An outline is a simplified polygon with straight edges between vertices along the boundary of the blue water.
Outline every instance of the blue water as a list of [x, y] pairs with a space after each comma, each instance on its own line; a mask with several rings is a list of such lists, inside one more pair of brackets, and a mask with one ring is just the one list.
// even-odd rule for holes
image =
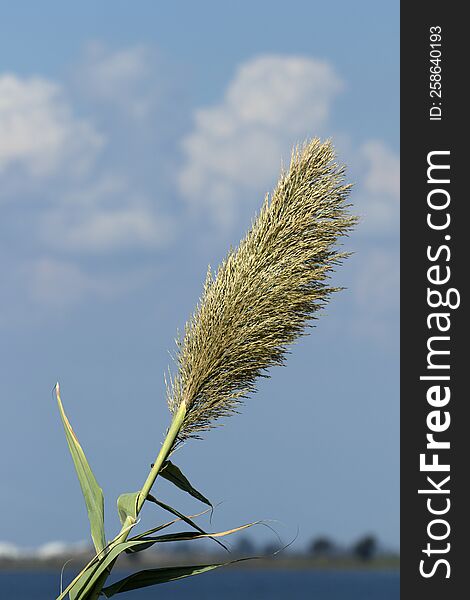
[[[399, 600], [399, 573], [395, 571], [333, 571], [259, 570], [227, 570], [202, 575], [175, 582], [126, 593], [117, 597], [132, 600], [208, 600], [212, 599], [235, 600]], [[53, 600], [58, 594], [58, 573], [40, 572], [0, 572], [0, 600]], [[125, 574], [118, 574], [119, 579]]]

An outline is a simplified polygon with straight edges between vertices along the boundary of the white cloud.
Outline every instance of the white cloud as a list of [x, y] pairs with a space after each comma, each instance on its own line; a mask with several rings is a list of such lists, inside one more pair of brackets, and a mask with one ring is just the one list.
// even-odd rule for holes
[[29, 552], [31, 556], [44, 560], [47, 560], [57, 558], [61, 558], [67, 555], [77, 555], [89, 551], [90, 547], [89, 543], [85, 541], [76, 543], [70, 543], [59, 541], [50, 541]]
[[107, 301], [117, 296], [121, 296], [146, 286], [150, 280], [155, 280], [159, 275], [159, 268], [139, 267], [127, 272], [121, 270], [116, 272], [104, 270], [100, 273], [92, 268], [88, 269], [71, 260], [54, 258], [48, 255], [24, 262], [18, 269], [19, 275], [16, 279], [15, 284], [24, 304], [22, 311], [37, 307], [46, 312], [68, 309], [72, 306], [79, 305], [86, 298], [101, 299]]
[[357, 209], [361, 215], [361, 230], [367, 233], [377, 234], [390, 233], [397, 233], [399, 224], [399, 206], [400, 174], [399, 157], [380, 140], [369, 140], [360, 147], [359, 153], [365, 168], [361, 187], [356, 195], [357, 201]]
[[[116, 257], [130, 250], [152, 253], [170, 245], [188, 222], [177, 220], [173, 196], [169, 188], [177, 159], [174, 147], [169, 147], [164, 130], [172, 97], [155, 53], [145, 45], [112, 52], [96, 43], [90, 46], [66, 94], [63, 85], [40, 77], [23, 78], [16, 75], [0, 75], [0, 194], [10, 201], [3, 204], [1, 225], [10, 238], [26, 239], [28, 249], [9, 270], [16, 274], [9, 288], [27, 296], [24, 300], [41, 308], [70, 306], [89, 298], [110, 297], [144, 285], [156, 274], [140, 269], [137, 260], [129, 262], [123, 277], [114, 279]], [[182, 138], [184, 159], [176, 178], [189, 211], [221, 229], [231, 226], [242, 212], [250, 215], [277, 181], [282, 157], [288, 161], [291, 145], [313, 135], [324, 135], [333, 101], [344, 85], [330, 63], [307, 57], [271, 55], [255, 57], [239, 66], [218, 104], [194, 111], [193, 129]], [[397, 230], [399, 173], [397, 156], [381, 141], [371, 139], [358, 148], [349, 162], [359, 161], [356, 211], [363, 215], [360, 230], [381, 235]], [[387, 316], [377, 308], [392, 299], [398, 272], [390, 259], [379, 254], [360, 269], [357, 286], [357, 311], [364, 323], [382, 322]], [[14, 305], [13, 294], [3, 292], [2, 305]], [[88, 110], [86, 117], [77, 116], [76, 103]], [[101, 255], [99, 262], [86, 264], [92, 255]], [[162, 190], [158, 201], [150, 200], [156, 189]]]
[[117, 107], [125, 113], [138, 120], [145, 120], [158, 102], [162, 88], [166, 89], [166, 78], [161, 77], [157, 55], [149, 46], [140, 45], [115, 51], [110, 50], [104, 45], [98, 42], [91, 42], [86, 48], [84, 59], [78, 70], [76, 82], [82, 93], [95, 102], [99, 102], [108, 107]]
[[122, 266], [103, 261], [98, 264], [94, 261], [82, 261], [73, 256], [59, 257], [43, 251], [36, 246], [38, 257], [16, 258], [15, 262], [7, 261], [0, 263], [0, 271], [3, 279], [0, 288], [0, 330], [18, 327], [42, 326], [45, 320], [59, 318], [87, 302], [102, 302], [108, 305], [116, 299], [137, 293], [141, 294], [153, 282], [160, 280], [162, 273], [162, 265], [157, 261], [133, 261], [130, 265]]
[[[178, 228], [171, 197], [167, 199], [175, 156], [176, 136], [168, 115], [175, 115], [179, 109], [173, 94], [174, 72], [168, 70], [151, 47], [141, 46], [111, 51], [101, 44], [90, 44], [79, 65], [61, 82], [42, 77], [23, 77], [13, 73], [0, 75], [0, 255], [13, 257], [2, 265], [6, 267], [5, 284], [0, 291], [0, 324], [7, 324], [21, 312], [32, 316], [76, 305], [92, 298], [113, 298], [141, 288], [159, 276], [155, 254], [174, 242]], [[129, 260], [122, 261], [124, 251]]]
[[156, 249], [166, 247], [173, 241], [176, 230], [176, 224], [174, 219], [140, 195], [133, 191], [124, 174], [105, 173], [89, 184], [65, 192], [49, 209], [44, 211], [38, 220], [38, 228], [41, 241], [50, 248], [81, 254], [99, 254], [132, 249]]
[[79, 304], [84, 296], [94, 296], [103, 294], [105, 290], [104, 284], [85, 273], [74, 263], [47, 257], [37, 259], [23, 267], [23, 272], [31, 299], [35, 303], [45, 306], [59, 308], [73, 304]]
[[362, 153], [369, 162], [370, 169], [366, 177], [365, 184], [366, 189], [374, 193], [385, 193], [390, 196], [397, 197], [399, 193], [399, 158], [380, 141], [374, 140], [365, 143], [362, 147]]
[[196, 111], [194, 129], [183, 141], [186, 160], [179, 176], [180, 190], [193, 209], [211, 214], [218, 225], [229, 226], [234, 219], [238, 203], [244, 199], [266, 191], [272, 187], [279, 172], [280, 158], [290, 151], [291, 144], [305, 137], [311, 137], [321, 132], [328, 118], [332, 101], [342, 87], [341, 81], [329, 63], [306, 57], [269, 55], [259, 57], [245, 63], [237, 71], [220, 104]]
[[60, 85], [40, 77], [22, 78], [9, 74], [0, 76], [0, 175], [8, 168], [18, 166], [24, 169], [29, 176], [35, 177], [55, 174], [62, 169], [66, 169], [68, 173], [81, 173], [89, 167], [105, 140], [87, 120], [77, 118], [66, 101]]
[[70, 543], [59, 541], [51, 541], [41, 545], [37, 548], [27, 547], [23, 547], [4, 541], [0, 541], [0, 559], [10, 559], [14, 560], [23, 559], [42, 559], [46, 560], [56, 558], [60, 558], [66, 555], [79, 555], [89, 551], [91, 545], [86, 541], [82, 541], [74, 543]]
[[397, 308], [399, 296], [399, 258], [397, 254], [381, 249], [377, 249], [368, 253], [367, 260], [363, 261], [357, 277], [355, 288], [355, 297], [358, 304], [367, 311], [381, 311], [385, 312]]
[[0, 541], [0, 559], [12, 559], [14, 560], [20, 557], [21, 553], [20, 549], [15, 545], [4, 541]]
[[[107, 153], [103, 151], [99, 164], [95, 159], [105, 140], [92, 126], [90, 120], [76, 118], [72, 107], [66, 102], [64, 90], [60, 84], [38, 77], [24, 79], [13, 75], [0, 76], [0, 196], [10, 204], [14, 213], [15, 204], [35, 204], [31, 217], [32, 235], [41, 243], [59, 250], [92, 253], [100, 253], [123, 248], [162, 248], [172, 241], [175, 229], [173, 221], [145, 199], [146, 191], [135, 191], [136, 186], [132, 181], [132, 171], [109, 163]], [[146, 62], [148, 52], [143, 46], [111, 54], [95, 48], [96, 62], [87, 64], [86, 73], [94, 94], [108, 104], [117, 98], [132, 110], [144, 116], [135, 103], [140, 97], [144, 103], [148, 100], [142, 90], [137, 89], [137, 83], [150, 76]]]
[[371, 337], [387, 345], [392, 341], [397, 341], [399, 334], [397, 320], [397, 313], [399, 309], [400, 278], [399, 271], [399, 252], [377, 247], [372, 247], [361, 257], [359, 252], [358, 259], [360, 259], [358, 270], [355, 275], [353, 289], [357, 313], [353, 325], [354, 333]]
[[321, 127], [327, 119], [332, 98], [341, 88], [342, 84], [329, 63], [306, 57], [262, 56], [243, 64], [238, 70], [226, 93], [225, 102], [225, 109], [238, 118], [241, 123], [248, 124], [262, 125], [275, 130], [281, 129], [294, 135], [302, 135], [307, 127]]
[[52, 213], [45, 218], [43, 224], [43, 237], [50, 245], [64, 249], [88, 253], [107, 252], [115, 250], [144, 247], [151, 248], [157, 248], [166, 246], [174, 239], [175, 227], [173, 219], [166, 216], [159, 216], [149, 208], [136, 206], [128, 206], [123, 208], [111, 209], [102, 209], [95, 207], [90, 210], [85, 209], [77, 213], [71, 210], [63, 210]]

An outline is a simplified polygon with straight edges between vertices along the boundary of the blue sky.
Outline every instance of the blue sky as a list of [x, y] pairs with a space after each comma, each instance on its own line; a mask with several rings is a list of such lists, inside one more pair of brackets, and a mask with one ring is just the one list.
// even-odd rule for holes
[[[84, 2], [0, 3], [3, 16], [0, 25], [0, 393], [2, 405], [0, 466], [2, 527], [0, 540], [31, 547], [52, 540], [77, 541], [87, 537], [86, 517], [50, 389], [59, 378], [65, 407], [106, 495], [110, 536], [117, 526], [114, 505], [117, 495], [140, 487], [168, 424], [163, 377], [176, 334], [197, 302], [208, 263], [216, 265], [243, 234], [295, 143], [316, 135], [332, 138], [355, 186], [351, 200], [362, 221], [345, 245], [355, 253], [338, 271], [334, 281], [348, 288], [334, 298], [310, 336], [294, 346], [286, 368], [275, 369], [241, 413], [201, 442], [189, 442], [174, 458], [198, 488], [219, 503], [215, 523], [221, 528], [260, 518], [279, 520], [279, 531], [287, 541], [300, 526], [298, 548], [323, 533], [347, 545], [366, 532], [374, 532], [386, 546], [399, 547], [398, 312], [399, 117], [398, 106], [398, 3], [258, 2]], [[190, 511], [194, 506], [164, 483], [159, 484], [162, 498]], [[259, 531], [258, 540], [269, 540], [269, 534]]]

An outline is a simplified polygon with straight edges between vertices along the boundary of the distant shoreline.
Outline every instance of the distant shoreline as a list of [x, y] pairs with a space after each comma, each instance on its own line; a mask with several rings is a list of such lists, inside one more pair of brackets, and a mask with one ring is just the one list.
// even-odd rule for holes
[[[290, 555], [271, 558], [258, 558], [241, 562], [230, 568], [245, 569], [308, 570], [399, 570], [400, 562], [399, 556], [395, 555], [380, 556], [369, 560], [360, 560], [353, 557], [343, 556], [327, 558], [304, 555]], [[161, 566], [192, 564], [207, 564], [217, 562], [227, 562], [227, 556], [208, 554], [164, 554], [155, 553], [140, 558], [133, 556], [121, 558], [116, 566], [117, 569], [126, 571], [144, 568], [155, 568]], [[87, 554], [49, 558], [48, 559], [26, 558], [13, 559], [7, 558], [0, 559], [0, 571], [60, 571], [66, 561], [71, 560], [65, 570], [78, 570], [91, 559], [91, 555]], [[239, 557], [231, 555], [228, 559], [231, 560]]]

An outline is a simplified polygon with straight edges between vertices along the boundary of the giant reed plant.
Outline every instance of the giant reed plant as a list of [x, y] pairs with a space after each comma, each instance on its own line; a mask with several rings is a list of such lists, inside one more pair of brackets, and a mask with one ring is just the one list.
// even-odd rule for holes
[[[141, 571], [105, 587], [107, 579], [119, 555], [124, 552], [139, 552], [159, 543], [208, 537], [220, 542], [219, 538], [253, 525], [249, 524], [225, 532], [207, 533], [194, 520], [155, 498], [151, 493], [157, 476], [163, 477], [201, 502], [211, 506], [207, 498], [197, 491], [170, 458], [176, 447], [190, 438], [198, 438], [221, 418], [231, 415], [245, 398], [254, 392], [257, 377], [266, 376], [269, 368], [284, 363], [287, 346], [304, 333], [306, 327], [337, 289], [328, 283], [332, 269], [347, 255], [338, 251], [338, 240], [354, 226], [355, 218], [348, 213], [347, 197], [351, 186], [344, 184], [344, 167], [335, 163], [335, 154], [331, 144], [315, 139], [293, 150], [289, 169], [283, 172], [273, 193], [267, 196], [259, 214], [237, 249], [229, 252], [215, 274], [209, 269], [201, 298], [177, 345], [177, 372], [167, 380], [167, 399], [172, 419], [165, 438], [146, 480], [138, 491], [121, 495], [117, 502], [122, 528], [110, 542], [106, 542], [104, 530], [104, 502], [103, 495], [64, 412], [57, 383], [56, 395], [69, 446], [86, 503], [96, 554], [58, 598], [76, 600], [93, 599], [195, 575], [230, 563], [163, 568]], [[131, 535], [145, 502], [151, 502], [173, 515], [173, 519], [137, 535]], [[190, 526], [189, 531], [161, 534], [163, 530], [178, 522]]]

